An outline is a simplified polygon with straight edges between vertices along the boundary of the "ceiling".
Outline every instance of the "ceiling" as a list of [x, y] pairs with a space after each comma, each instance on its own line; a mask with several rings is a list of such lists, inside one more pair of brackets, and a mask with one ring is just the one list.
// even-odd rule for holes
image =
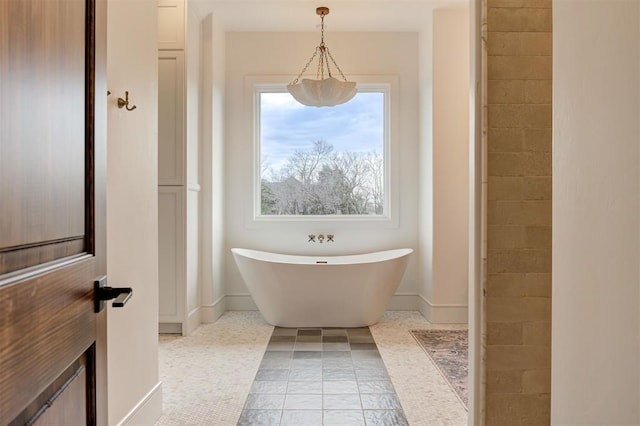
[[317, 6], [326, 6], [330, 8], [330, 13], [325, 19], [325, 27], [327, 31], [398, 31], [408, 32], [419, 31], [425, 26], [426, 19], [434, 8], [465, 7], [471, 0], [330, 0], [326, 1], [316, 0], [188, 0], [189, 7], [194, 9], [201, 18], [213, 12], [226, 31], [319, 31], [320, 17], [314, 12]]

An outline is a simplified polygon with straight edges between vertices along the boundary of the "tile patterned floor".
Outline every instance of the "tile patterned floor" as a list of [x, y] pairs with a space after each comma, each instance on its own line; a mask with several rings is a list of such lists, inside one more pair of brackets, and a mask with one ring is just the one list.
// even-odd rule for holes
[[399, 400], [369, 328], [284, 328], [276, 327], [270, 339], [241, 415], [238, 425], [303, 425], [307, 426], [340, 425], [408, 425]]
[[[265, 322], [258, 311], [229, 311], [213, 324], [202, 325], [189, 337], [162, 335], [159, 340], [160, 376], [163, 392], [163, 415], [156, 424], [160, 426], [202, 425], [229, 426], [236, 425], [250, 396], [260, 394], [261, 387], [274, 386], [277, 390], [282, 384], [261, 384], [254, 387], [256, 376], [267, 352], [287, 352], [266, 350], [269, 345], [285, 347], [287, 342], [270, 342], [274, 328]], [[467, 412], [448, 384], [408, 331], [412, 329], [425, 328], [466, 328], [460, 325], [443, 326], [430, 324], [420, 313], [413, 311], [387, 311], [379, 323], [369, 327], [409, 426], [461, 426], [467, 424]], [[292, 397], [286, 416], [281, 417], [282, 424], [306, 425], [299, 418], [310, 414], [293, 407], [308, 402], [292, 395], [320, 395], [318, 385], [308, 385], [305, 380], [291, 380], [291, 374], [286, 383]], [[368, 387], [358, 382], [358, 372], [354, 377], [360, 394], [372, 394], [389, 388]], [[353, 389], [352, 385], [332, 383], [328, 395], [338, 395], [342, 392]], [[347, 406], [354, 397], [329, 397], [326, 402], [333, 404], [342, 399]], [[278, 361], [267, 361], [264, 369], [278, 370]], [[318, 342], [299, 342], [314, 352]], [[381, 418], [378, 424], [393, 425], [395, 419]], [[325, 425], [334, 420], [332, 411], [324, 417]], [[385, 409], [372, 414], [389, 415]], [[258, 380], [262, 382], [279, 382], [284, 380]], [[327, 345], [345, 343], [327, 341]], [[353, 382], [349, 379], [334, 382]], [[290, 381], [300, 383], [289, 386]]]

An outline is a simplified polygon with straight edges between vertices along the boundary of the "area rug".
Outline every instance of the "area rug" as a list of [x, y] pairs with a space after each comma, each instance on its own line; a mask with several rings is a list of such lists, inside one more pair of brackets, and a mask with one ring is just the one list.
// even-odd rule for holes
[[410, 330], [412, 335], [432, 360], [454, 391], [466, 408], [468, 403], [467, 390], [468, 362], [468, 330], [447, 330], [421, 329], [419, 330]]

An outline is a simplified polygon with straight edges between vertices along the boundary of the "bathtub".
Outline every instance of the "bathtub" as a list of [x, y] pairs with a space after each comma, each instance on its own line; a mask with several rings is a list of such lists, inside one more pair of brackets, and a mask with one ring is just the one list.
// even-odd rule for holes
[[356, 327], [372, 325], [378, 321], [398, 286], [403, 275], [412, 249], [398, 249], [365, 254], [336, 256], [304, 256], [279, 254], [233, 247], [232, 252], [236, 263], [254, 301], [267, 322], [275, 326], [288, 327]]

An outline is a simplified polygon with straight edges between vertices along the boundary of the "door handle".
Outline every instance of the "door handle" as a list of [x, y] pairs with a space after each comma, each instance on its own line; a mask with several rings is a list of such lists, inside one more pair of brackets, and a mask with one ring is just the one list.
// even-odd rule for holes
[[111, 306], [115, 307], [123, 307], [129, 300], [132, 296], [133, 288], [125, 287], [114, 287], [106, 286], [107, 278], [106, 276], [101, 276], [94, 280], [95, 297], [94, 302], [94, 311], [97, 313], [101, 311], [104, 307], [105, 301], [115, 299]]

